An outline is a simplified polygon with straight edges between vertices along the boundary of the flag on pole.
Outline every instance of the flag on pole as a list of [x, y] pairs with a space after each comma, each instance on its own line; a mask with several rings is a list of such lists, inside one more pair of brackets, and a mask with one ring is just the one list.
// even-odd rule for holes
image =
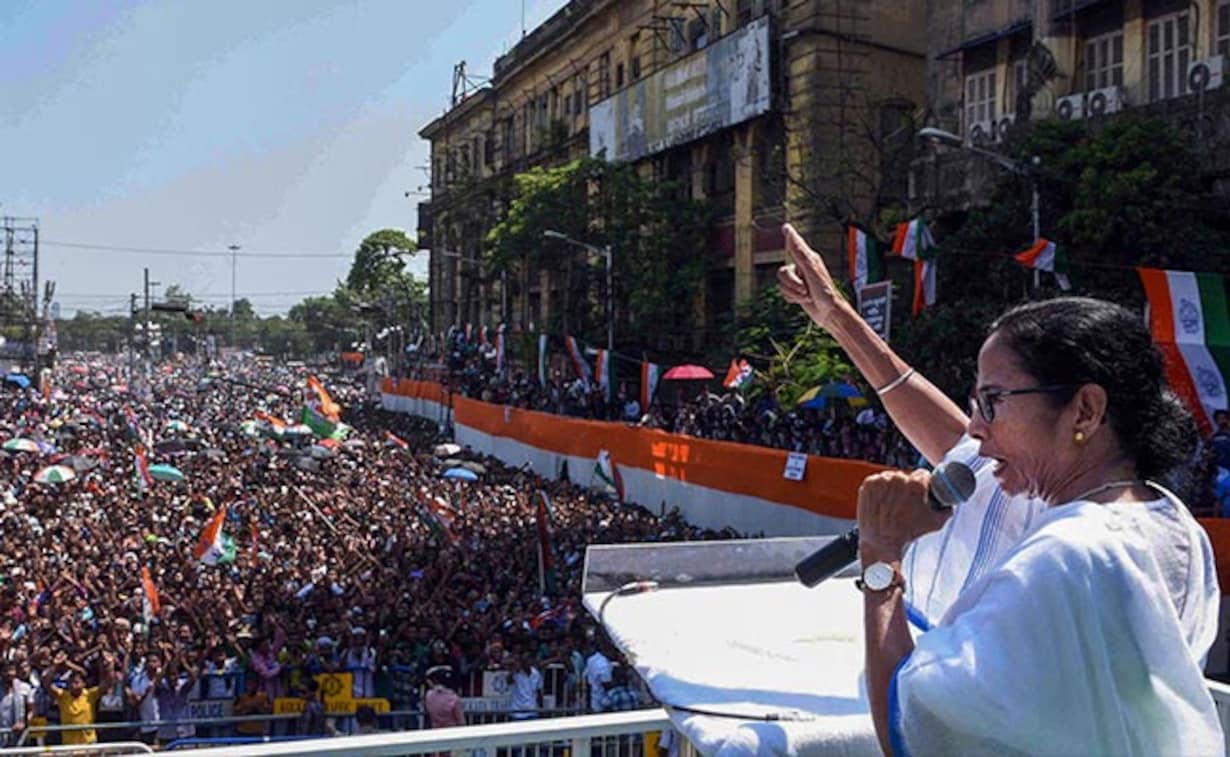
[[599, 451], [595, 465], [594, 474], [615, 497], [618, 502], [624, 502], [624, 487], [622, 477], [617, 466], [612, 460], [608, 451], [604, 449]]
[[912, 315], [918, 316], [926, 306], [934, 305], [936, 300], [936, 268], [934, 239], [922, 219], [917, 218], [897, 225], [893, 245], [893, 253], [903, 258], [914, 261], [914, 291]]
[[868, 284], [884, 280], [883, 263], [877, 248], [876, 240], [854, 224], [846, 227], [847, 237], [847, 251], [851, 281], [856, 292]]
[[194, 549], [194, 558], [207, 565], [234, 562], [236, 554], [236, 547], [231, 537], [223, 532], [223, 528], [228, 506], [224, 504], [213, 516], [200, 533]]
[[549, 497], [544, 490], [539, 490], [536, 511], [536, 521], [538, 536], [538, 561], [540, 594], [544, 595], [555, 594], [555, 574], [550, 535], [550, 513], [552, 509]]
[[1165, 356], [1167, 378], [1171, 387], [1191, 411], [1203, 435], [1207, 436], [1214, 429], [1213, 418], [1215, 411], [1228, 409], [1227, 387], [1230, 382], [1230, 317], [1224, 278], [1217, 274], [1138, 268], [1148, 301], [1150, 323], [1153, 339]]
[[655, 363], [647, 362], [641, 362], [641, 391], [640, 402], [642, 412], [648, 412], [651, 403], [655, 395], [660, 378], [661, 372], [661, 366]]
[[152, 618], [160, 614], [161, 608], [159, 595], [156, 587], [154, 583], [148, 566], [143, 566], [141, 570], [141, 577], [143, 589], [143, 615], [145, 623], [148, 624]]
[[746, 359], [732, 359], [728, 372], [723, 382], [724, 388], [740, 390], [748, 384], [754, 374], [754, 370], [750, 364]]
[[386, 431], [386, 440], [392, 445], [404, 450], [409, 448], [408, 443], [396, 435], [391, 432]]
[[488, 346], [489, 342], [488, 333], [488, 328], [485, 324], [480, 327], [479, 337], [480, 345], [484, 347]]
[[456, 512], [441, 500], [431, 496], [420, 489], [418, 493], [419, 504], [418, 513], [421, 521], [426, 525], [433, 535], [442, 540], [446, 539], [452, 544], [458, 543], [458, 537], [453, 528]]
[[1014, 259], [1024, 267], [1047, 272], [1054, 274], [1057, 284], [1062, 290], [1067, 291], [1071, 288], [1070, 280], [1067, 275], [1069, 268], [1067, 257], [1064, 250], [1045, 238], [1039, 238], [1035, 244], [1026, 250], [1015, 255]]
[[134, 450], [134, 478], [138, 491], [143, 493], [148, 490], [155, 480], [150, 473], [146, 454], [143, 445], [137, 444]]
[[468, 344], [472, 342], [472, 323], [467, 322], [464, 329], [465, 341]]
[[307, 381], [309, 387], [315, 395], [317, 403], [317, 407], [321, 414], [330, 420], [335, 422], [340, 419], [341, 408], [331, 397], [325, 388], [317, 378], [313, 375], [309, 375]]
[[591, 382], [592, 376], [589, 366], [582, 353], [575, 338], [569, 335], [565, 337], [565, 344], [567, 352], [572, 363], [577, 376], [588, 386]]
[[539, 335], [537, 363], [538, 369], [538, 378], [541, 386], [546, 387], [548, 382], [547, 359], [548, 336], [544, 333]]
[[602, 349], [598, 349], [596, 355], [595, 364], [596, 384], [603, 389], [607, 401], [611, 401], [612, 395], [611, 358], [609, 351]]

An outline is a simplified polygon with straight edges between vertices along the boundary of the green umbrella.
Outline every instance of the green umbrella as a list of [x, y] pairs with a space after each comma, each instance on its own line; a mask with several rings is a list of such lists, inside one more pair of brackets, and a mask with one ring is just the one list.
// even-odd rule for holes
[[39, 445], [31, 439], [19, 437], [7, 440], [3, 444], [3, 449], [15, 452], [32, 452], [36, 453], [40, 451]]
[[149, 473], [154, 479], [164, 481], [182, 481], [186, 478], [182, 471], [173, 466], [165, 464], [157, 464], [149, 467]]
[[166, 425], [166, 429], [173, 432], [186, 432], [190, 430], [189, 425], [184, 421], [176, 419], [169, 421]]
[[72, 468], [62, 465], [52, 465], [39, 470], [35, 475], [34, 480], [39, 483], [50, 484], [54, 484], [65, 483], [76, 478], [76, 473]]

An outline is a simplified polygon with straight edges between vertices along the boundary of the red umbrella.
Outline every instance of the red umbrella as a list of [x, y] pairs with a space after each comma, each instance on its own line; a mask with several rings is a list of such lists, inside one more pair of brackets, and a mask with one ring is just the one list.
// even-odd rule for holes
[[706, 380], [714, 378], [714, 374], [704, 367], [690, 364], [673, 367], [662, 376], [662, 380]]

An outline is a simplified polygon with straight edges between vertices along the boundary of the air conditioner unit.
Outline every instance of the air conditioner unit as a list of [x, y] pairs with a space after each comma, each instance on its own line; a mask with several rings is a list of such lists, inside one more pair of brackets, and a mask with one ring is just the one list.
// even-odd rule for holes
[[1187, 82], [1189, 91], [1196, 93], [1220, 88], [1223, 82], [1224, 56], [1219, 55], [1196, 61], [1190, 64], [1187, 71]]
[[976, 144], [981, 144], [994, 141], [994, 136], [995, 122], [992, 120], [985, 120], [971, 123], [967, 129], [966, 137], [969, 142]]
[[1120, 111], [1126, 103], [1122, 88], [1118, 86], [1111, 86], [1091, 91], [1087, 95], [1085, 112], [1087, 117], [1094, 117], [1116, 113]]
[[1008, 113], [1000, 116], [995, 122], [993, 128], [993, 140], [999, 142], [1006, 139], [1011, 128], [1015, 121], [1015, 113]]
[[1086, 102], [1086, 95], [1082, 93], [1059, 98], [1055, 105], [1055, 116], [1061, 120], [1079, 120], [1085, 118]]

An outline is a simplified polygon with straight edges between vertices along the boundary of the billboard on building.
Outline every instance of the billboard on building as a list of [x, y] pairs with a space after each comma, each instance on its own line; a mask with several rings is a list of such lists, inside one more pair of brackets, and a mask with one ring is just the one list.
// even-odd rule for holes
[[590, 156], [621, 162], [633, 161], [766, 113], [771, 105], [769, 52], [769, 18], [764, 16], [696, 53], [656, 72], [591, 107], [589, 117]]

